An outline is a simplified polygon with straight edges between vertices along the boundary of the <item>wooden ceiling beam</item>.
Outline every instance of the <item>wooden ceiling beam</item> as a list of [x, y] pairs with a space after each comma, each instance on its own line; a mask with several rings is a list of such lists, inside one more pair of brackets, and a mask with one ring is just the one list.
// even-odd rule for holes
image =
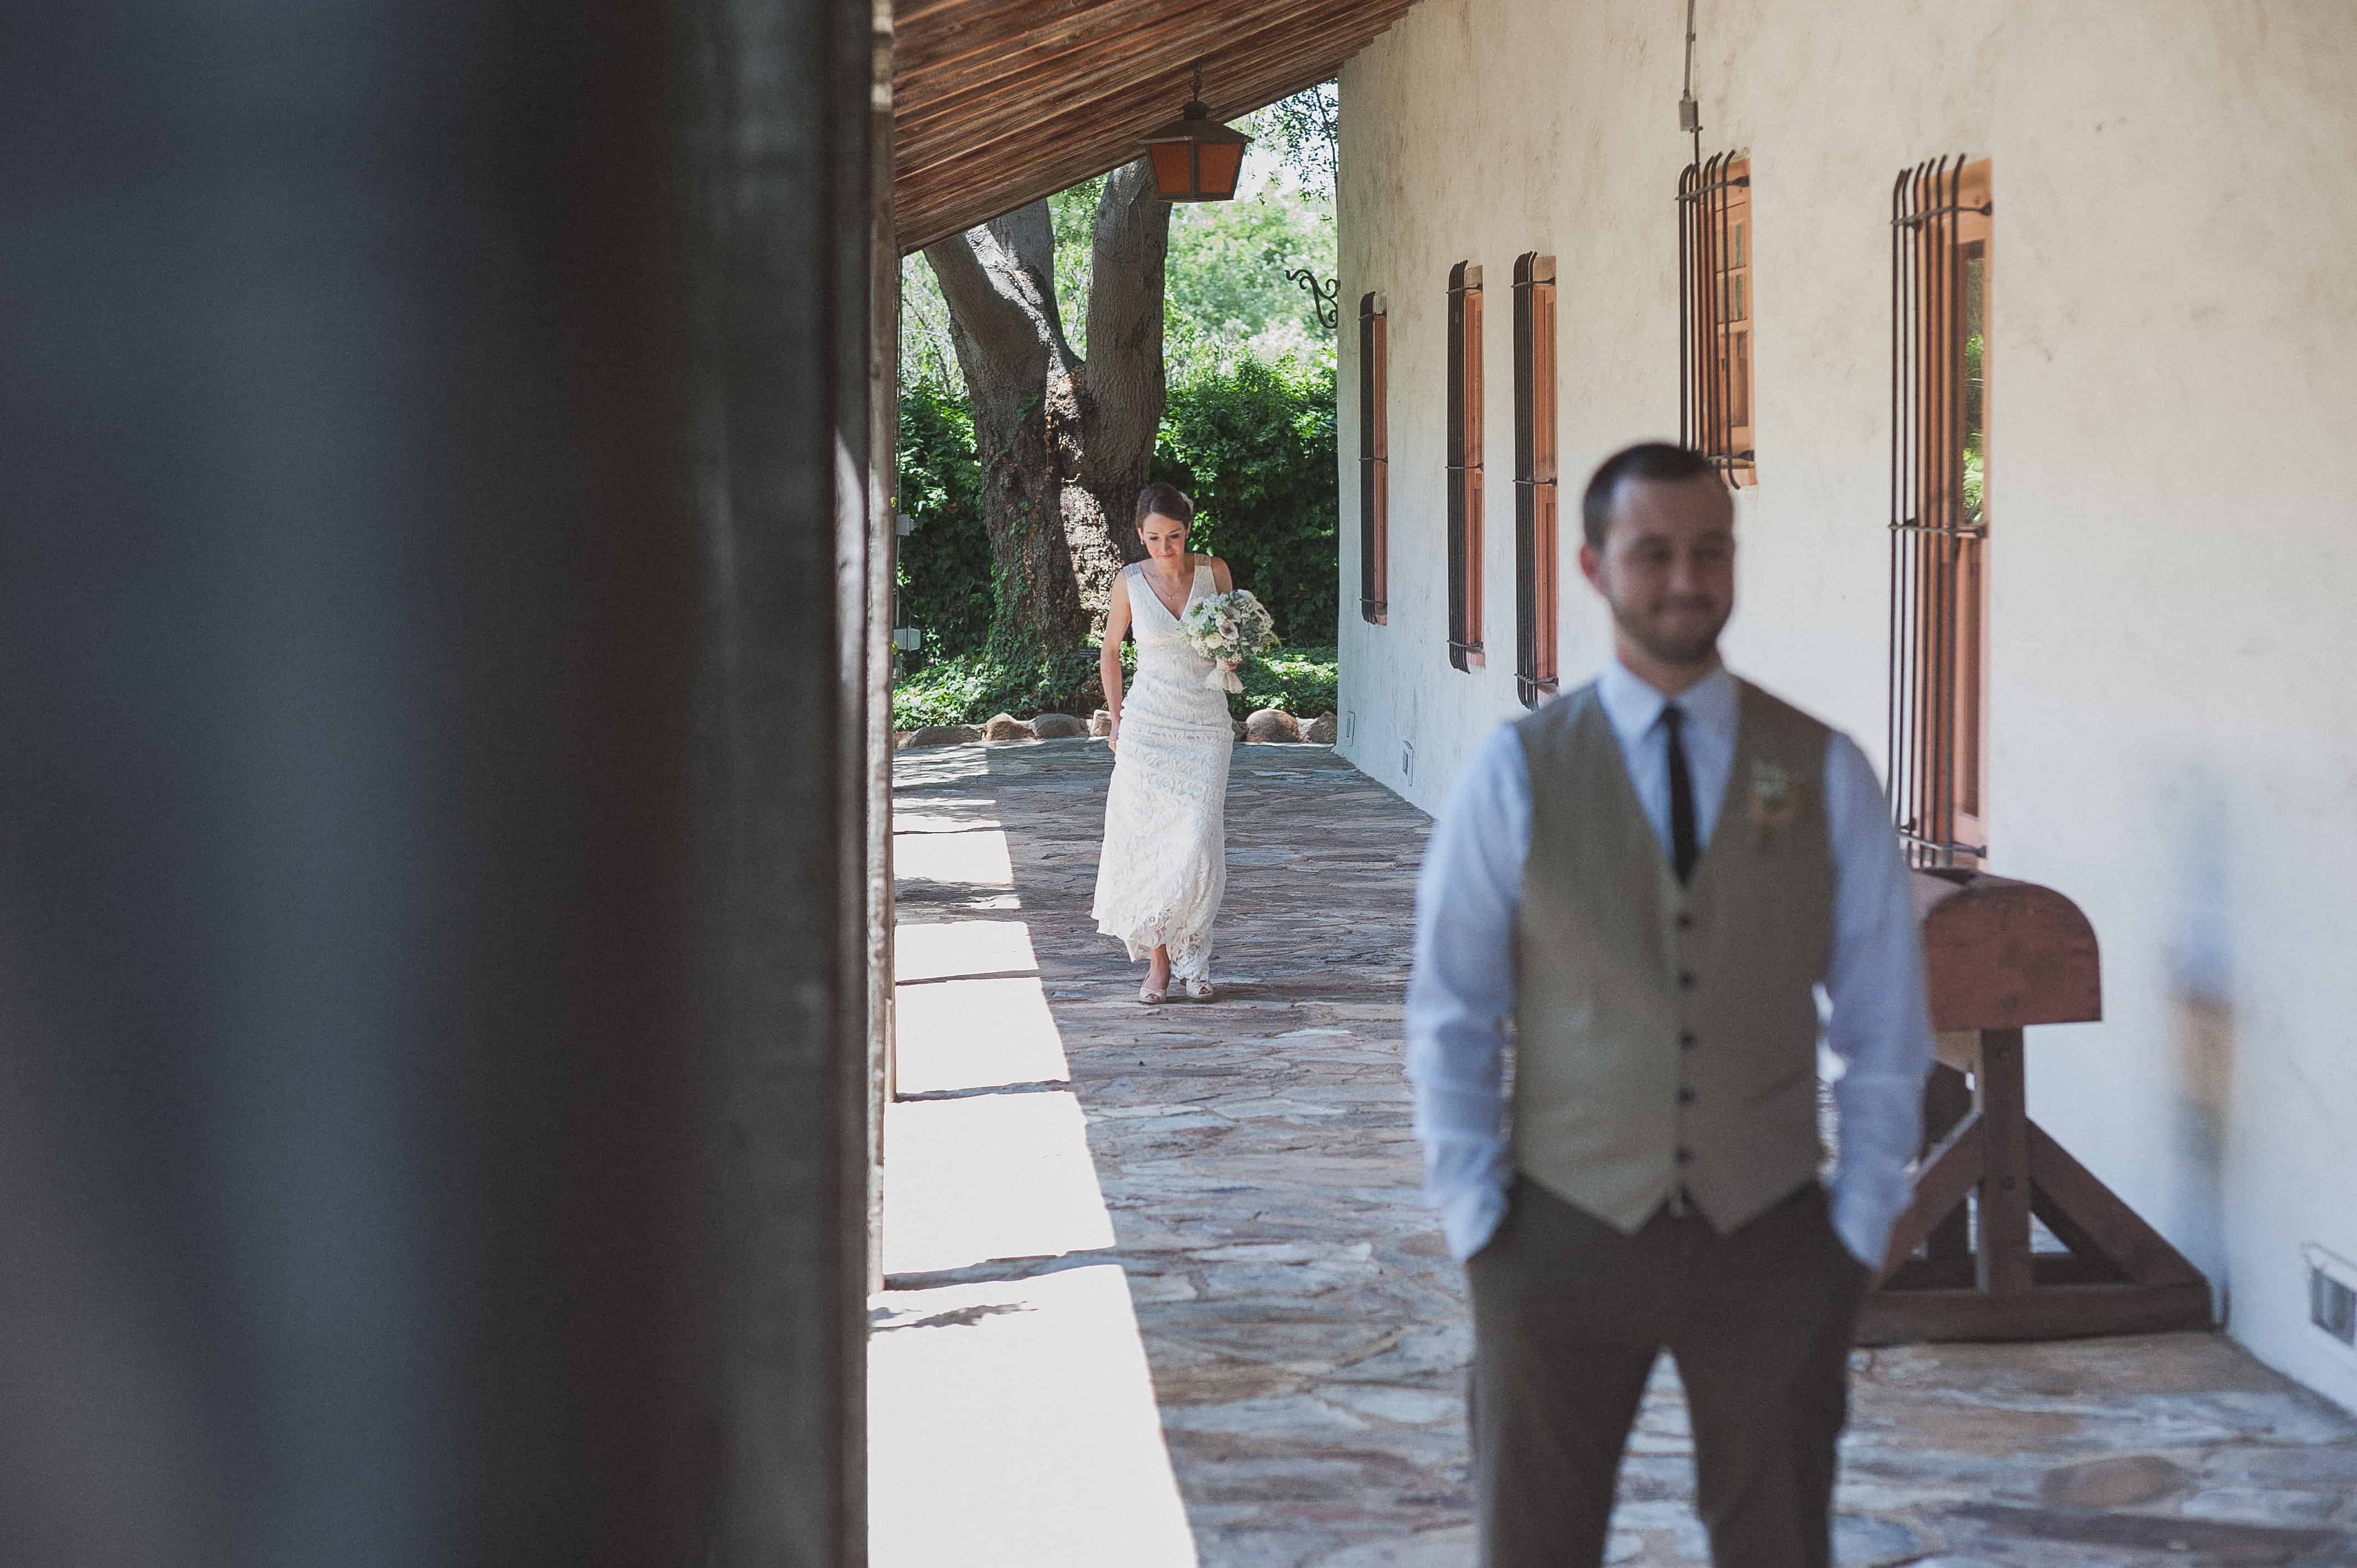
[[[893, 96], [893, 130], [922, 142], [936, 124], [963, 127], [1012, 103], [1027, 103], [1050, 93], [1061, 98], [1120, 82], [1138, 88], [1138, 61], [1154, 61], [1158, 74], [1175, 70], [1183, 81], [1194, 59], [1202, 59], [1234, 26], [1249, 26], [1254, 13], [1273, 8], [1265, 4], [1204, 7], [1211, 14], [1172, 25], [1156, 16], [1084, 44], [1021, 49], [949, 81], [938, 81], [931, 92], [907, 99]], [[1173, 102], [1166, 115], [1179, 113]]]
[[[1008, 124], [1004, 133], [978, 145], [961, 147], [952, 157], [933, 156], [920, 166], [901, 170], [896, 183], [904, 193], [930, 192], [942, 184], [955, 185], [981, 177], [995, 177], [1034, 158], [1039, 148], [1059, 155], [1084, 145], [1103, 145], [1116, 163], [1135, 156], [1142, 139], [1162, 117], [1119, 102], [1084, 99], [1044, 118], [1028, 117]], [[1320, 56], [1291, 56], [1270, 62], [1247, 80], [1235, 81], [1234, 112], [1221, 114], [1229, 119], [1266, 102], [1271, 80], [1288, 80], [1312, 70], [1311, 82], [1332, 71], [1337, 62]]]
[[[943, 130], [960, 138], [988, 135], [999, 120], [1034, 111], [1044, 97], [1063, 102], [1113, 90], [1148, 93], [1161, 119], [1175, 118], [1185, 96], [1195, 60], [1204, 60], [1207, 77], [1217, 87], [1223, 80], [1210, 70], [1224, 40], [1264, 34], [1288, 15], [1284, 0], [1236, 0], [1226, 5], [1204, 5], [1180, 23], [1154, 18], [1093, 40], [1085, 48], [1018, 51], [945, 91], [916, 100], [896, 100], [895, 146], [911, 148], [915, 167]], [[1291, 20], [1296, 27], [1318, 27], [1330, 16], [1361, 8], [1366, 0], [1336, 0], [1294, 9]], [[1156, 78], [1176, 77], [1176, 96], [1170, 86]]]
[[1068, 79], [1016, 83], [986, 104], [971, 104], [952, 133], [937, 122], [930, 134], [895, 121], [896, 183], [921, 181], [938, 166], [961, 166], [1039, 124], [1043, 102], [1066, 106], [1049, 118], [1066, 124], [1068, 134], [1101, 128], [1136, 138], [1172, 116], [1198, 57], [1203, 59], [1215, 98], [1213, 118], [1226, 120], [1266, 103], [1258, 92], [1266, 75], [1290, 76], [1309, 60], [1346, 59], [1406, 8], [1406, 0], [1314, 0], [1289, 14], [1272, 6], [1273, 20], [1237, 36], [1210, 54], [1200, 53], [1193, 38], [1173, 43], [1174, 55], [1143, 51]]
[[1200, 59], [1213, 118], [1231, 121], [1329, 78], [1409, 8], [1414, 0], [902, 0], [896, 5], [895, 193], [899, 231], [909, 252], [1131, 160], [1144, 135], [1174, 114]]
[[1004, 57], [1010, 52], [1044, 47], [1071, 47], [1126, 27], [1143, 17], [1180, 16], [1192, 7], [1186, 0], [952, 0], [962, 15], [906, 20], [895, 17], [894, 90], [925, 90], [939, 77]]
[[[1056, 159], [1030, 166], [1029, 177], [1018, 184], [1013, 177], [987, 190], [961, 190], [952, 188], [946, 194], [946, 204], [937, 202], [906, 211], [901, 220], [902, 253], [912, 253], [926, 245], [996, 218], [1037, 198], [1037, 190], [1054, 192], [1105, 173], [1129, 160], [1134, 151], [1126, 146], [1109, 151], [1097, 145]], [[1270, 95], [1270, 102], [1290, 96], [1332, 76], [1332, 68], [1321, 65], [1284, 83]]]
[[[973, 166], [963, 157], [926, 169], [921, 177], [895, 180], [903, 251], [912, 251], [1125, 163], [1135, 156], [1138, 137], [1157, 121], [1156, 115], [1136, 116], [1130, 124], [1110, 119], [1103, 103], [1082, 103], [1033, 126], [991, 179], [976, 180], [964, 174]], [[1262, 63], [1248, 79], [1237, 80], [1231, 118], [1293, 94], [1332, 76], [1343, 59], [1367, 45], [1407, 8], [1409, 0], [1389, 0], [1377, 7], [1360, 6], [1361, 21], [1347, 31], [1333, 31]]]
[[[990, 219], [1025, 202], [1131, 160], [1144, 127], [1110, 124], [1095, 106], [1084, 105], [1037, 125], [1013, 146], [1001, 147], [996, 175], [977, 181], [965, 163], [937, 166], [920, 179], [897, 183], [904, 233], [912, 246]], [[1329, 77], [1340, 62], [1312, 56], [1308, 60], [1280, 61], [1250, 84], [1251, 102], [1271, 102]], [[1367, 39], [1328, 39], [1329, 45], [1353, 41], [1361, 48]]]

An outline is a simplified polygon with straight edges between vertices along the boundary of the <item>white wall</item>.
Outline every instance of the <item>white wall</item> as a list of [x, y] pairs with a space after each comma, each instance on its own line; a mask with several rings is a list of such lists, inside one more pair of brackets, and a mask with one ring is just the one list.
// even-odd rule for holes
[[[1948, 152], [1992, 158], [1996, 209], [1989, 313], [1993, 870], [2054, 885], [2084, 905], [2104, 944], [2107, 1022], [2032, 1033], [2032, 1112], [2201, 1264], [2225, 1291], [2233, 1330], [2266, 1360], [2357, 1408], [2357, 1358], [2308, 1325], [2302, 1241], [2357, 1259], [2357, 6], [2188, 0], [2091, 5], [1703, 0], [1695, 71], [1706, 149], [1751, 153], [1760, 487], [1740, 502], [1740, 592], [1729, 661], [1883, 752], [1887, 646], [1890, 182], [1903, 166]], [[1608, 624], [1572, 562], [1578, 488], [1598, 459], [1633, 439], [1676, 434], [1675, 184], [1691, 145], [1676, 130], [1684, 8], [1667, 0], [1427, 0], [1345, 70], [1340, 218], [1344, 301], [1378, 288], [1390, 299], [1392, 523], [1388, 626], [1357, 619], [1357, 344], [1344, 319], [1342, 421], [1344, 754], [1428, 810], [1514, 699], [1510, 266], [1525, 249], [1557, 256], [1565, 543], [1561, 663], [1567, 686], [1590, 676], [1608, 650]], [[1448, 266], [1480, 263], [1488, 279], [1488, 668], [1460, 675], [1446, 660], [1443, 355]]]

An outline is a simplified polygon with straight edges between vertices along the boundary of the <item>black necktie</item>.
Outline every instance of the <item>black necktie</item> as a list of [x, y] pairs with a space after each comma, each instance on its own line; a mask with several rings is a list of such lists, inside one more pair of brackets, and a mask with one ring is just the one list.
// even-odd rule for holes
[[1664, 706], [1661, 719], [1666, 729], [1670, 809], [1671, 855], [1674, 872], [1681, 884], [1687, 882], [1697, 856], [1693, 788], [1681, 731], [1685, 715], [1678, 705], [1671, 703]]

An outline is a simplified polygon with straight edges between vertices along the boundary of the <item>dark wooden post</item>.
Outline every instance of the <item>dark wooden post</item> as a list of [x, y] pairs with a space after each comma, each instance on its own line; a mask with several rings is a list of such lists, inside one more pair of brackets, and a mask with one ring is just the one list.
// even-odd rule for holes
[[10, 327], [0, 402], [0, 1555], [27, 1563], [826, 1564], [863, 1558], [867, 634], [872, 0], [705, 0], [590, 8], [534, 1], [176, 9], [96, 0], [18, 16], [0, 61], [0, 275]]

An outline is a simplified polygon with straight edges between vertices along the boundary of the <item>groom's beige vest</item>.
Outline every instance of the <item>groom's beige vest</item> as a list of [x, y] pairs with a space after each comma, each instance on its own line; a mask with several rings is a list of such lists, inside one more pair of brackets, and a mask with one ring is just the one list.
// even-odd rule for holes
[[1824, 977], [1830, 950], [1835, 879], [1822, 789], [1826, 726], [1741, 682], [1738, 735], [1727, 791], [1706, 848], [1682, 888], [1637, 799], [1608, 717], [1591, 684], [1517, 722], [1533, 791], [1532, 831], [1517, 940], [1518, 994], [1512, 1147], [1518, 1170], [1561, 1197], [1624, 1231], [1633, 1231], [1683, 1190], [1719, 1232], [1731, 1231], [1815, 1176], [1820, 1165], [1813, 985]]

